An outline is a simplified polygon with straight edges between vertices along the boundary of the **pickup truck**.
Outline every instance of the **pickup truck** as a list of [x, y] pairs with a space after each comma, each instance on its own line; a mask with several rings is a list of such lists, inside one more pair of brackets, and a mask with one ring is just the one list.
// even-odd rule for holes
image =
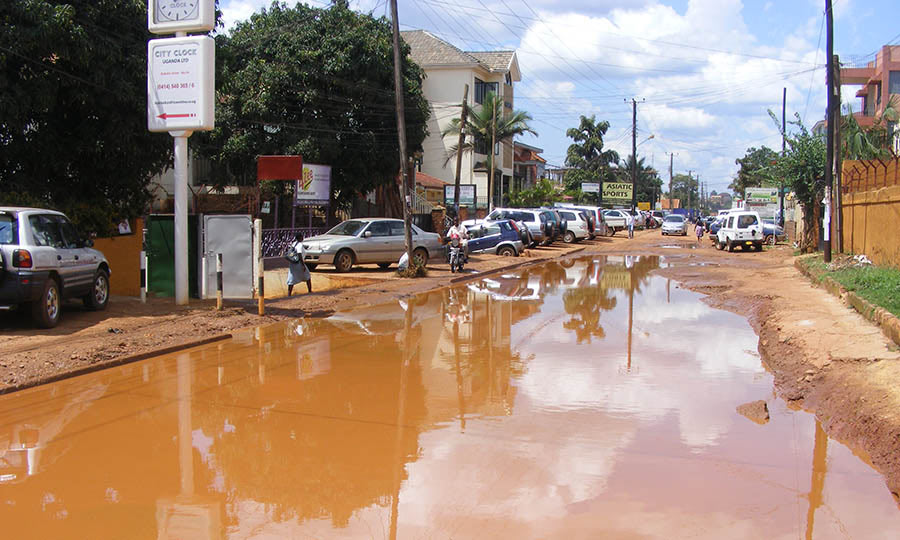
[[626, 211], [613, 209], [603, 210], [604, 220], [610, 232], [610, 236], [613, 236], [618, 231], [627, 229], [628, 225], [628, 221], [632, 218]]

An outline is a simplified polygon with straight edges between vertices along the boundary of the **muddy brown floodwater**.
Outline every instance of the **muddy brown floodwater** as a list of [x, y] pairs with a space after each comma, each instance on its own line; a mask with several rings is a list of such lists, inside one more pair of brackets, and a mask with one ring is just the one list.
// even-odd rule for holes
[[[757, 336], [743, 317], [711, 307], [652, 270], [668, 263], [659, 257], [599, 256], [550, 263], [385, 305], [264, 327], [227, 341], [0, 396], [0, 523], [7, 538], [686, 538], [897, 538], [900, 514], [880, 475], [852, 450], [827, 437], [812, 415], [790, 408], [773, 393], [773, 381], [757, 354]], [[764, 399], [768, 416], [742, 417], [737, 407]]]

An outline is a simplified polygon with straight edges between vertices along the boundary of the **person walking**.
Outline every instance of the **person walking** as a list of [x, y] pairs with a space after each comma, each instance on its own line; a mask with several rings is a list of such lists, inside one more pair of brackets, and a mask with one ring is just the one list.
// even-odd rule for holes
[[295, 241], [291, 244], [291, 248], [300, 256], [298, 262], [290, 262], [287, 280], [288, 296], [291, 296], [294, 285], [305, 282], [310, 293], [312, 288], [311, 283], [311, 275], [309, 270], [305, 264], [305, 249], [302, 244], [303, 238], [302, 234], [298, 232], [295, 236]]
[[634, 228], [634, 224], [636, 217], [637, 216], [631, 215], [630, 214], [630, 218], [628, 221], [628, 235], [629, 239], [633, 239]]
[[695, 232], [697, 239], [698, 246], [701, 245], [701, 240], [704, 234], [704, 230], [703, 223], [699, 217], [696, 221]]

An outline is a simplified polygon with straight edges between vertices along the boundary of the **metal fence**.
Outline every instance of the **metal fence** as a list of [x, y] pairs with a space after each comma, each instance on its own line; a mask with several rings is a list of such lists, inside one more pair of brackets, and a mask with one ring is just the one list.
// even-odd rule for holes
[[275, 258], [283, 256], [289, 247], [294, 241], [296, 233], [300, 233], [306, 238], [324, 233], [328, 229], [324, 227], [299, 227], [297, 228], [287, 228], [269, 229], [263, 230], [262, 237], [262, 254], [264, 258]]

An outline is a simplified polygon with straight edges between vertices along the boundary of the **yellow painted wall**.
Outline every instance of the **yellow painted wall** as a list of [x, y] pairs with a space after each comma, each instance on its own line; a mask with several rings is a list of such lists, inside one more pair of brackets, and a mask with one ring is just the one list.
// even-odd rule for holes
[[139, 296], [140, 292], [140, 253], [142, 246], [142, 235], [143, 223], [141, 219], [137, 219], [130, 222], [132, 234], [105, 238], [98, 238], [94, 240], [94, 248], [102, 252], [109, 262], [111, 273], [110, 286], [112, 295]]
[[857, 254], [866, 254], [875, 264], [900, 267], [900, 235], [897, 230], [900, 223], [900, 185], [856, 193], [844, 193], [843, 198], [843, 229], [844, 250]]

